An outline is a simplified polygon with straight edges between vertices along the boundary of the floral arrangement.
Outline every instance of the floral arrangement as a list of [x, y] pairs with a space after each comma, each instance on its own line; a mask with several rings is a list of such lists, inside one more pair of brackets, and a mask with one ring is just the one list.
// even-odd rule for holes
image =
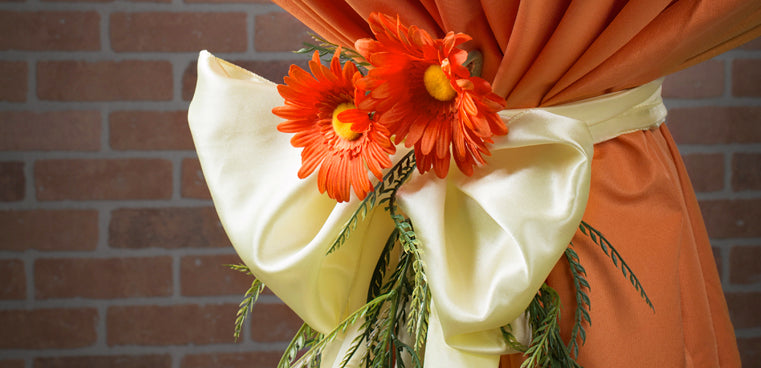
[[[505, 107], [505, 100], [493, 93], [489, 83], [477, 75], [480, 69], [478, 53], [459, 48], [471, 38], [465, 34], [450, 32], [438, 40], [418, 27], [402, 25], [398, 18], [373, 12], [368, 20], [375, 39], [359, 39], [354, 50], [345, 50], [317, 37], [318, 43], [300, 51], [313, 53], [308, 72], [294, 65], [277, 90], [286, 102], [271, 112], [285, 120], [276, 129], [292, 135], [291, 144], [301, 150], [302, 165], [297, 175], [303, 179], [317, 172], [317, 189], [338, 202], [350, 201], [353, 192], [360, 202], [359, 207], [339, 234], [327, 254], [338, 251], [370, 209], [381, 204], [390, 215], [395, 226], [377, 263], [367, 294], [367, 303], [352, 313], [330, 333], [322, 334], [305, 325], [299, 330], [283, 356], [278, 367], [318, 367], [322, 350], [340, 334], [359, 322], [359, 332], [340, 366], [347, 366], [352, 359], [359, 359], [360, 365], [369, 367], [422, 366], [431, 302], [420, 245], [412, 223], [396, 206], [396, 193], [416, 168], [421, 175], [433, 171], [438, 178], [446, 178], [452, 159], [463, 174], [471, 176], [476, 166], [485, 165], [493, 137], [508, 134], [508, 128], [497, 113]], [[541, 287], [526, 310], [532, 333], [530, 344], [524, 347], [512, 334], [510, 324], [500, 329], [508, 345], [526, 355], [522, 367], [579, 366], [575, 360], [585, 339], [585, 326], [591, 324], [589, 291], [590, 287], [578, 256], [570, 244], [565, 252], [576, 291], [575, 323], [568, 344], [560, 336], [558, 324], [560, 302], [557, 293], [546, 284]], [[630, 281], [649, 306], [653, 306], [635, 275], [606, 238], [587, 223], [581, 222], [579, 230], [597, 244]], [[255, 278], [238, 311], [235, 334], [237, 339], [244, 320], [265, 286]], [[411, 150], [396, 161], [392, 161], [399, 144]], [[246, 266], [231, 266], [237, 270], [251, 274]], [[321, 56], [330, 57], [329, 66], [322, 65]], [[369, 174], [379, 181], [374, 186]]]

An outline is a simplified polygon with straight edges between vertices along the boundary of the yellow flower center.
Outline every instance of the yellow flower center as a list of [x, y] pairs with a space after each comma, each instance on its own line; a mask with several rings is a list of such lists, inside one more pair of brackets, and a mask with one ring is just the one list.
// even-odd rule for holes
[[456, 95], [456, 91], [451, 86], [449, 79], [443, 71], [440, 65], [435, 64], [428, 67], [424, 73], [424, 84], [429, 94], [437, 100], [444, 102], [452, 100]]
[[343, 122], [338, 119], [338, 115], [342, 112], [346, 110], [355, 108], [355, 105], [351, 103], [342, 103], [335, 108], [332, 114], [332, 125], [335, 132], [340, 137], [350, 141], [354, 140], [360, 137], [362, 133], [358, 133], [351, 130], [352, 123], [347, 123]]

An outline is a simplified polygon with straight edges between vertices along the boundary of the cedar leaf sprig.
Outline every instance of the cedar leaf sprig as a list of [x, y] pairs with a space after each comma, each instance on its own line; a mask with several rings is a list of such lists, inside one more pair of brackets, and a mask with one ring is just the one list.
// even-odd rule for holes
[[529, 305], [527, 310], [530, 324], [533, 330], [531, 342], [525, 353], [526, 359], [520, 368], [551, 367], [581, 367], [572, 357], [560, 335], [559, 323], [560, 311], [560, 298], [556, 291], [544, 283]]
[[[315, 345], [319, 340], [323, 338], [323, 335], [313, 329], [308, 325], [305, 322], [300, 328], [292, 339], [281, 358], [278, 364], [277, 368], [288, 368], [293, 362], [297, 358], [298, 354], [301, 350], [308, 349]], [[309, 368], [315, 367], [319, 368], [319, 356], [315, 356], [315, 358], [307, 362], [305, 366]]]
[[[234, 333], [234, 340], [236, 341], [239, 339], [242, 328], [246, 318], [251, 312], [262, 291], [264, 290], [265, 286], [260, 280], [254, 277], [254, 278], [250, 287], [244, 295], [243, 301], [239, 304], [239, 308], [236, 315]], [[236, 265], [225, 265], [231, 269], [249, 275], [253, 276], [250, 270], [247, 266], [240, 264]]]
[[381, 181], [375, 185], [374, 190], [370, 191], [364, 199], [360, 202], [359, 206], [349, 219], [342, 229], [334, 242], [327, 251], [327, 254], [332, 253], [341, 247], [355, 229], [360, 220], [364, 220], [371, 209], [373, 209], [380, 198], [380, 203], [387, 201], [390, 196], [396, 193], [416, 167], [415, 162], [414, 149], [407, 154], [393, 167], [386, 173]]
[[600, 246], [605, 255], [611, 258], [614, 266], [619, 267], [622, 272], [624, 277], [627, 277], [632, 285], [644, 300], [649, 307], [654, 311], [654, 307], [640, 282], [629, 266], [623, 259], [620, 254], [603, 235], [601, 232], [591, 226], [587, 222], [582, 221], [579, 226], [581, 232], [591, 238], [594, 243]]
[[413, 256], [413, 263], [414, 285], [412, 293], [409, 311], [407, 318], [407, 333], [414, 338], [414, 351], [418, 354], [422, 354], [427, 334], [431, 295], [428, 286], [423, 266], [421, 244], [416, 235], [409, 219], [398, 213], [398, 209], [396, 205], [396, 190], [388, 199], [386, 209], [389, 213], [395, 224], [395, 229], [399, 234], [399, 240], [405, 253]]
[[359, 320], [364, 317], [371, 311], [388, 299], [393, 297], [397, 292], [393, 290], [390, 292], [379, 296], [364, 305], [352, 313], [343, 320], [333, 330], [316, 340], [306, 352], [294, 363], [289, 367], [293, 368], [311, 367], [311, 362], [315, 361], [323, 351], [326, 346], [337, 338], [339, 334], [344, 333]]
[[565, 256], [568, 261], [576, 294], [576, 307], [573, 326], [569, 343], [568, 348], [574, 357], [578, 358], [580, 345], [581, 346], [586, 342], [586, 332], [584, 328], [584, 322], [591, 327], [590, 308], [591, 308], [590, 299], [587, 293], [590, 289], [590, 285], [586, 279], [586, 271], [581, 264], [577, 253], [572, 249], [573, 243], [565, 251]]
[[[339, 46], [310, 31], [309, 35], [315, 42], [314, 44], [306, 42], [303, 43], [303, 47], [294, 52], [300, 54], [310, 54], [317, 50], [321, 58], [326, 58], [328, 64], [330, 63], [329, 60], [338, 48]], [[339, 59], [341, 63], [350, 62], [354, 63], [365, 74], [366, 67], [370, 65], [358, 52], [350, 48], [342, 47], [340, 53]]]

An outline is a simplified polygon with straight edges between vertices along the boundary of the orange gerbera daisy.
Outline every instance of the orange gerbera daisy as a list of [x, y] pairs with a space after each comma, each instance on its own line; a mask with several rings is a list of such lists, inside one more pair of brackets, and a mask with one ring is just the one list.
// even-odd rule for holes
[[484, 164], [483, 155], [490, 155], [487, 143], [492, 143], [491, 136], [507, 134], [507, 127], [497, 114], [504, 106], [505, 100], [493, 93], [489, 83], [478, 77], [471, 77], [469, 71], [463, 65], [467, 57], [467, 52], [457, 47], [471, 38], [465, 34], [450, 32], [442, 39], [434, 39], [425, 31], [414, 26], [406, 27], [397, 19], [378, 13], [372, 13], [368, 20], [376, 39], [360, 39], [355, 44], [356, 49], [372, 66], [366, 78], [360, 82], [363, 88], [371, 91], [367, 105], [360, 108], [373, 109], [383, 113], [379, 121], [390, 129], [397, 144], [404, 140], [406, 147], [414, 146], [418, 169], [422, 174], [432, 168], [441, 179], [447, 175], [450, 162], [450, 148], [459, 169], [467, 175], [472, 175], [475, 164]]
[[392, 165], [389, 155], [396, 151], [390, 140], [390, 132], [383, 126], [375, 122], [368, 111], [355, 108], [366, 98], [366, 92], [355, 87], [355, 82], [362, 77], [353, 63], [348, 62], [341, 68], [338, 49], [333, 57], [329, 68], [322, 65], [316, 51], [309, 64], [312, 75], [297, 66], [292, 65], [282, 85], [278, 85], [278, 91], [285, 101], [285, 105], [273, 108], [272, 113], [287, 120], [277, 126], [278, 131], [295, 134], [290, 143], [295, 147], [302, 147], [302, 165], [298, 173], [299, 178], [307, 178], [319, 165], [318, 186], [321, 193], [327, 192], [330, 197], [340, 202], [349, 201], [351, 187], [361, 200], [374, 188], [368, 177], [368, 168], [378, 179], [382, 178], [382, 169]]

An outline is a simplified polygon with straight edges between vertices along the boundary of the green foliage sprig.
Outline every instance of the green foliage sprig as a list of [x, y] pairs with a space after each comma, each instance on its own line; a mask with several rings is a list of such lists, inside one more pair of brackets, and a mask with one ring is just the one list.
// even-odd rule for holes
[[[307, 43], [303, 43], [303, 47], [295, 52], [301, 54], [311, 54], [315, 51], [317, 51], [323, 61], [327, 60], [326, 64], [330, 64], [330, 59], [339, 46], [331, 42], [316, 34], [310, 32], [309, 35], [315, 42], [315, 44]], [[370, 65], [358, 52], [352, 49], [343, 47], [345, 48], [341, 48], [339, 59], [342, 64], [346, 62], [352, 62], [364, 71], [366, 67]]]
[[555, 290], [544, 283], [529, 305], [527, 310], [530, 324], [533, 331], [531, 342], [525, 353], [526, 359], [520, 368], [549, 367], [581, 367], [572, 357], [560, 335], [560, 330], [558, 325], [561, 305], [559, 296]]
[[334, 341], [339, 335], [344, 333], [354, 324], [360, 319], [365, 317], [369, 312], [374, 310], [387, 299], [392, 297], [397, 293], [393, 291], [377, 297], [361, 307], [345, 318], [338, 326], [328, 333], [316, 340], [306, 352], [294, 363], [290, 367], [294, 368], [301, 367], [310, 367], [311, 362], [315, 361], [329, 343]]
[[390, 196], [396, 193], [401, 186], [409, 177], [416, 167], [414, 155], [414, 149], [407, 154], [390, 170], [384, 175], [383, 180], [376, 184], [373, 191], [369, 192], [365, 198], [360, 202], [359, 206], [339, 233], [336, 239], [327, 252], [327, 255], [335, 251], [343, 245], [361, 220], [365, 219], [370, 210], [374, 208], [380, 198], [380, 203], [387, 201]]
[[[383, 303], [368, 311], [360, 329], [362, 333], [355, 338], [340, 367], [345, 367], [362, 345], [368, 347], [360, 363], [366, 367], [384, 367], [395, 366], [404, 367], [403, 355], [409, 356], [415, 367], [423, 367], [420, 359], [426, 340], [430, 310], [430, 292], [428, 288], [421, 257], [420, 243], [409, 220], [399, 213], [396, 203], [396, 194], [401, 185], [407, 180], [415, 168], [414, 154], [410, 152], [392, 168], [383, 181], [376, 186], [380, 204], [384, 204], [395, 224], [376, 265], [368, 292], [368, 299], [385, 295], [390, 295]], [[401, 245], [401, 254], [391, 275], [386, 277], [390, 265], [390, 256], [397, 244]], [[407, 334], [412, 336], [412, 347], [400, 337], [400, 333], [405, 325]]]
[[420, 243], [409, 219], [398, 213], [395, 196], [396, 190], [393, 193], [388, 199], [386, 209], [395, 223], [395, 231], [399, 234], [398, 238], [406, 254], [412, 255], [413, 259], [412, 263], [414, 276], [414, 282], [407, 320], [407, 333], [414, 338], [414, 350], [417, 354], [421, 354], [427, 337], [428, 321], [430, 310], [430, 299], [431, 297], [424, 271]]
[[[288, 368], [296, 359], [300, 350], [309, 349], [316, 344], [319, 340], [323, 338], [323, 335], [312, 329], [308, 324], [304, 323], [297, 332], [289, 344], [281, 358], [278, 364], [277, 368]], [[307, 362], [305, 366], [309, 368], [319, 368], [319, 355], [316, 355], [315, 358]]]
[[628, 277], [631, 284], [644, 300], [649, 307], [654, 311], [654, 306], [650, 300], [640, 282], [626, 262], [623, 259], [620, 254], [603, 235], [602, 233], [585, 222], [583, 220], [579, 226], [581, 232], [591, 238], [594, 243], [600, 246], [605, 254], [610, 257], [615, 267], [619, 267], [622, 272], [624, 277]]
[[[586, 272], [584, 268], [581, 264], [577, 253], [572, 249], [573, 243], [565, 251], [565, 257], [568, 260], [576, 295], [576, 306], [573, 326], [568, 348], [570, 352], [574, 357], [578, 358], [580, 346], [584, 344], [586, 340], [586, 332], [584, 328], [584, 323], [591, 325], [590, 310], [591, 308], [590, 299], [587, 293], [590, 289], [590, 285], [586, 279]], [[577, 341], [581, 339], [581, 344]]]
[[528, 347], [522, 344], [512, 333], [512, 327], [510, 323], [505, 326], [499, 328], [505, 341], [513, 350], [525, 353]]
[[[234, 333], [234, 338], [236, 342], [239, 339], [241, 331], [247, 315], [251, 313], [254, 305], [258, 299], [265, 286], [260, 280], [254, 277], [254, 278], [250, 287], [244, 295], [243, 301], [239, 304], [239, 308], [236, 315]], [[238, 264], [240, 265], [225, 265], [231, 269], [249, 275], [254, 276], [246, 265]]]

